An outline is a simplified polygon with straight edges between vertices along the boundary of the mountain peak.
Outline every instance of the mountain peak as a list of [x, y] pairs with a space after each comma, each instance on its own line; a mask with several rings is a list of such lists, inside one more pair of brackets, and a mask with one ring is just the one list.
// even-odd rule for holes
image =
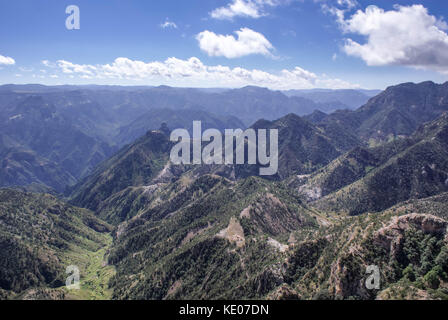
[[399, 85], [390, 86], [383, 92], [385, 92], [398, 89], [407, 89], [424, 88], [428, 88], [430, 87], [441, 86], [432, 81], [425, 81], [419, 83], [409, 82], [398, 84]]
[[310, 123], [301, 117], [296, 114], [292, 113], [290, 113], [276, 121], [274, 122], [277, 124], [284, 124], [287, 126], [292, 127], [290, 128], [297, 126], [310, 125]]
[[168, 126], [166, 122], [163, 122], [160, 127], [159, 130], [161, 132], [168, 136], [169, 136], [171, 131]]

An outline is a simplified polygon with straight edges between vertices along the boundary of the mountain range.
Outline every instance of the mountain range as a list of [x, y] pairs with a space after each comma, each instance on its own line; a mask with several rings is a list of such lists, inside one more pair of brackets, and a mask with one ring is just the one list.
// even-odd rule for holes
[[[153, 88], [4, 86], [0, 88], [1, 127], [0, 131], [1, 185], [9, 188], [0, 189], [0, 297], [4, 299], [427, 299], [448, 299], [448, 84], [406, 83], [391, 87], [379, 93], [370, 91], [306, 92], [282, 92], [253, 87], [230, 90], [207, 90], [158, 87]], [[279, 129], [279, 172], [270, 178], [258, 176], [258, 165], [174, 165], [168, 160], [173, 143], [169, 139], [170, 130], [181, 127], [191, 130], [192, 120], [202, 120], [207, 128], [230, 128]], [[67, 265], [78, 265], [81, 273], [81, 290], [68, 290], [62, 281]], [[368, 289], [365, 285], [370, 265], [378, 267], [381, 283], [380, 289]], [[356, 108], [346, 103], [358, 99], [363, 103]], [[322, 109], [329, 104], [345, 110]]]
[[272, 91], [263, 88], [251, 87], [228, 90], [214, 90], [162, 87], [77, 86], [4, 85], [0, 87], [0, 144], [3, 163], [0, 174], [4, 178], [0, 180], [0, 186], [9, 186], [35, 184], [52, 188], [57, 192], [62, 193], [92, 172], [97, 165], [108, 158], [126, 144], [131, 143], [147, 131], [158, 129], [162, 123], [166, 123], [170, 129], [183, 128], [191, 129], [192, 120], [201, 120], [206, 128], [244, 128], [260, 119], [274, 120], [290, 113], [304, 115], [318, 109], [329, 110], [326, 106], [301, 97], [288, 97], [279, 91]]
[[335, 111], [338, 109], [356, 109], [368, 102], [368, 100], [381, 92], [380, 90], [344, 89], [335, 90], [315, 89], [311, 89], [309, 90], [289, 90], [283, 92], [288, 96], [296, 96], [305, 98], [311, 100], [316, 103], [325, 104], [334, 108], [326, 111]]

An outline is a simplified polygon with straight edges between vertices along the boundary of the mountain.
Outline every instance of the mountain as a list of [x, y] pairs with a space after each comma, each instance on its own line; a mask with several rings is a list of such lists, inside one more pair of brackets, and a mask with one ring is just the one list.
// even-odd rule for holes
[[357, 111], [364, 120], [358, 130], [364, 137], [385, 138], [389, 135], [397, 136], [402, 135], [410, 135], [418, 128], [420, 124], [433, 120], [448, 110], [448, 83], [440, 85], [430, 82], [426, 82], [418, 84], [407, 83], [388, 88], [382, 93], [371, 100], [364, 106]]
[[65, 170], [55, 163], [48, 160], [37, 155], [33, 151], [19, 147], [1, 149], [0, 154], [2, 161], [0, 171], [0, 181], [2, 182], [2, 186], [26, 186], [34, 184], [42, 185], [54, 190], [61, 191], [65, 190], [67, 185], [72, 185], [76, 183], [76, 178], [72, 176], [69, 172]]
[[166, 124], [168, 128], [172, 130], [180, 128], [187, 129], [192, 136], [193, 121], [201, 121], [202, 130], [212, 129], [211, 128], [220, 130], [222, 133], [226, 129], [235, 129], [240, 128], [244, 130], [245, 126], [238, 118], [231, 116], [217, 116], [204, 111], [192, 110], [182, 110], [160, 109], [154, 109], [142, 115], [129, 124], [120, 128], [119, 133], [116, 137], [116, 141], [120, 146], [134, 141], [143, 135], [149, 130], [154, 130], [159, 129], [162, 123]]
[[[99, 258], [101, 263], [104, 255], [104, 247], [109, 244], [111, 239], [108, 233], [112, 230], [110, 226], [98, 219], [87, 210], [73, 207], [51, 195], [30, 193], [18, 190], [8, 189], [0, 189], [0, 295], [2, 299], [8, 298], [31, 299], [51, 299], [76, 298], [80, 296], [65, 289], [66, 269], [69, 265], [77, 265], [86, 281], [81, 284], [82, 290], [77, 294], [84, 294], [86, 298], [93, 294], [107, 294], [107, 279], [102, 279], [105, 290], [94, 287], [91, 276], [85, 271]], [[108, 266], [102, 269], [110, 278], [114, 269]]]
[[337, 123], [342, 125], [347, 129], [353, 132], [365, 141], [376, 143], [401, 136], [409, 136], [423, 123], [434, 120], [448, 110], [448, 82], [444, 84], [436, 84], [432, 82], [425, 82], [417, 84], [411, 83], [406, 83], [390, 87], [378, 95], [370, 99], [365, 105], [354, 111], [346, 110], [340, 110], [331, 114], [322, 120], [322, 123]]
[[237, 115], [239, 119], [248, 125], [260, 119], [273, 120], [277, 119], [291, 113], [302, 115], [309, 114], [320, 107], [312, 101], [301, 97], [288, 97], [279, 91], [274, 91], [264, 88], [249, 86], [239, 89], [229, 90], [213, 96], [213, 102], [209, 103], [206, 110], [210, 111], [216, 114], [227, 115]]
[[[447, 213], [447, 192], [427, 199], [407, 201], [381, 213], [346, 218], [335, 216], [307, 207], [290, 188], [280, 183], [252, 177], [235, 182], [222, 177], [207, 175], [195, 177], [188, 171], [178, 180], [164, 185], [149, 196], [136, 215], [123, 222], [113, 231], [114, 243], [109, 245], [107, 260], [117, 270], [113, 275], [106, 272], [114, 299], [351, 299], [434, 299], [447, 298], [443, 284], [448, 278], [448, 253], [446, 243]], [[381, 279], [380, 290], [366, 291], [364, 284], [368, 275], [365, 269], [373, 264], [379, 267]], [[0, 198], [1, 204], [6, 198]]]
[[14, 145], [36, 159], [28, 161], [16, 156], [18, 152], [7, 149], [0, 150], [6, 156], [0, 160], [9, 162], [8, 172], [4, 172], [5, 180], [0, 181], [0, 186], [25, 185], [31, 183], [40, 184], [52, 188], [61, 193], [80, 180], [92, 173], [96, 165], [108, 158], [124, 145], [133, 141], [150, 129], [158, 129], [163, 122], [169, 124], [169, 128], [190, 128], [193, 120], [203, 120], [206, 128], [213, 127], [220, 129], [228, 128], [243, 127], [261, 118], [273, 120], [292, 112], [300, 114], [310, 113], [320, 107], [312, 101], [298, 97], [288, 97], [280, 92], [256, 87], [249, 87], [231, 90], [208, 90], [184, 88], [158, 87], [82, 86], [62, 86], [48, 87], [40, 85], [5, 85], [0, 87], [0, 133], [4, 140], [14, 141]]
[[[188, 175], [155, 191], [134, 217], [119, 225], [114, 234], [114, 245], [108, 260], [118, 269], [111, 281], [116, 299], [342, 299], [421, 299], [448, 298], [443, 285], [448, 269], [446, 192], [436, 197], [402, 203], [393, 208], [377, 214], [343, 218], [309, 208], [295, 196], [292, 189], [282, 184], [253, 177], [234, 182], [221, 177], [205, 175], [197, 178]], [[366, 267], [373, 264], [379, 267], [381, 279], [381, 290], [367, 290], [364, 284], [368, 276]]]
[[[0, 182], [0, 186], [26, 185], [32, 183], [50, 187], [61, 193], [93, 172], [96, 165], [108, 158], [124, 145], [133, 141], [150, 129], [158, 129], [162, 123], [167, 123], [169, 129], [186, 128], [191, 130], [192, 120], [202, 120], [206, 128], [213, 127], [218, 129], [244, 127], [260, 119], [273, 121], [291, 113], [302, 115], [309, 114], [318, 109], [327, 112], [339, 106], [334, 105], [328, 110], [328, 101], [320, 104], [305, 98], [293, 96], [289, 97], [281, 92], [257, 87], [248, 87], [237, 89], [206, 90], [185, 88], [173, 88], [165, 86], [155, 87], [87, 86], [62, 86], [48, 87], [40, 85], [5, 85], [0, 87], [0, 133], [4, 140], [13, 141], [14, 149], [1, 149], [5, 163], [2, 174], [5, 178]], [[332, 114], [327, 117], [312, 119], [328, 135], [332, 132], [332, 137], [338, 137], [337, 131], [344, 131], [342, 135], [348, 138], [344, 146], [337, 147], [344, 150], [358, 144], [353, 141], [358, 139], [356, 129], [332, 120], [336, 115]], [[24, 151], [28, 157], [29, 161], [20, 156]], [[345, 139], [339, 139], [339, 145]]]
[[283, 179], [293, 174], [304, 174], [312, 172], [321, 167], [327, 164], [338, 156], [356, 146], [362, 144], [359, 140], [348, 132], [341, 128], [335, 131], [331, 128], [315, 125], [294, 114], [290, 114], [272, 122], [264, 121], [258, 121], [251, 128], [258, 129], [277, 129], [279, 132], [279, 170], [278, 177]]
[[[307, 205], [290, 185], [254, 177], [233, 181], [223, 177], [206, 174], [198, 176], [192, 170], [180, 173], [171, 181], [161, 180], [153, 185], [127, 188], [106, 200], [103, 208], [133, 214], [124, 218], [113, 233], [114, 241], [108, 260], [117, 270], [110, 283], [114, 289], [113, 298], [118, 299], [300, 299], [398, 299], [404, 295], [414, 299], [447, 298], [442, 282], [447, 280], [448, 260], [446, 241], [446, 198], [448, 193], [441, 193], [437, 196], [423, 199], [415, 199], [401, 203], [390, 209], [374, 214], [347, 217]], [[381, 290], [368, 291], [364, 285], [367, 277], [366, 268], [373, 263], [380, 268]], [[421, 130], [430, 139], [442, 132], [432, 124]], [[362, 163], [377, 165], [378, 159], [370, 160], [367, 154], [357, 160]], [[360, 153], [360, 149], [345, 158], [353, 158]]]
[[[294, 114], [290, 114], [279, 119], [272, 121], [264, 120], [260, 120], [253, 124], [250, 128], [257, 130], [260, 129], [273, 129], [278, 130], [278, 171], [275, 175], [269, 176], [264, 176], [265, 179], [281, 180], [295, 174], [306, 174], [314, 171], [324, 166], [337, 157], [352, 148], [364, 144], [357, 137], [337, 124], [321, 125], [316, 125]], [[260, 170], [263, 166], [258, 163], [255, 165], [216, 165], [202, 166], [192, 169], [198, 174], [217, 174], [232, 179], [239, 179], [259, 175]]]
[[[446, 243], [448, 222], [445, 213], [443, 218], [430, 213], [441, 199], [428, 199], [423, 210], [418, 201], [413, 204], [402, 204], [389, 210], [379, 213], [348, 218], [317, 231], [306, 239], [296, 242], [290, 251], [286, 266], [285, 283], [304, 299], [327, 300], [358, 299], [367, 300], [446, 300], [448, 296], [444, 284], [448, 279], [448, 247]], [[377, 268], [380, 281], [378, 289], [368, 290], [365, 285], [372, 273], [367, 270], [370, 265]], [[419, 206], [421, 210], [414, 210]]]
[[373, 211], [381, 211], [405, 200], [424, 198], [448, 191], [448, 167], [446, 161], [448, 154], [448, 114], [445, 113], [439, 118], [420, 127], [411, 137], [399, 139], [377, 147], [367, 148], [357, 148], [335, 160], [326, 167], [309, 176], [294, 178], [290, 181], [291, 185], [297, 187], [298, 191], [310, 200], [315, 200], [314, 205], [321, 210], [342, 211], [353, 215]]
[[145, 135], [132, 144], [124, 147], [115, 155], [100, 165], [92, 175], [83, 180], [74, 188], [73, 201], [77, 205], [91, 209], [95, 211], [103, 200], [128, 187], [148, 185], [166, 165], [168, 163], [170, 151], [173, 144], [169, 141], [169, 137], [162, 132], [158, 131], [148, 131]]
[[[295, 102], [304, 98], [286, 97], [283, 93], [255, 87], [232, 90], [200, 90], [163, 87], [126, 89], [103, 87], [75, 88], [70, 92], [30, 86], [21, 92], [0, 89], [1, 120], [8, 125], [0, 130], [1, 179], [30, 185], [13, 189], [0, 189], [0, 298], [27, 299], [441, 299], [448, 299], [448, 233], [448, 113], [444, 113], [446, 85], [424, 83], [392, 86], [357, 110], [339, 110], [331, 113], [315, 110], [304, 117], [284, 111], [297, 108]], [[244, 104], [240, 109], [245, 124], [251, 109], [254, 116], [270, 112], [269, 116], [253, 122], [252, 129], [277, 129], [279, 133], [279, 173], [272, 177], [258, 177], [258, 165], [173, 165], [170, 161], [169, 123], [189, 129], [190, 121], [198, 116], [210, 126], [242, 124], [230, 115], [242, 100]], [[110, 144], [121, 128], [124, 144], [127, 136], [143, 134], [82, 176], [64, 175], [67, 170], [55, 155], [68, 153], [56, 141], [64, 125], [68, 135], [60, 140], [73, 148], [79, 138], [87, 157], [83, 165], [90, 168], [89, 154], [100, 143]], [[78, 265], [83, 275], [80, 292], [64, 289], [65, 269], [68, 265]], [[68, 179], [78, 182], [70, 189], [69, 203], [43, 192], [53, 192], [47, 185], [58, 186]], [[379, 289], [366, 289], [370, 266], [378, 270], [381, 282]], [[27, 128], [21, 131], [7, 121], [21, 120], [23, 114], [40, 121], [25, 120]], [[120, 120], [119, 113], [130, 111]], [[209, 102], [212, 107], [204, 111]]]
[[298, 228], [315, 229], [318, 225], [315, 214], [304, 207], [286, 190], [273, 183], [257, 178], [250, 178], [235, 182], [216, 176], [205, 175], [195, 179], [182, 179], [159, 190], [153, 197], [154, 201], [133, 218], [120, 225], [115, 235], [115, 243], [108, 260], [117, 267], [117, 274], [111, 281], [116, 299], [218, 299], [261, 298], [282, 283], [281, 264], [286, 246], [274, 239], [286, 235]]
[[328, 116], [329, 115], [319, 110], [315, 110], [313, 113], [303, 116], [304, 119], [314, 124], [322, 123]]
[[[167, 109], [176, 110], [199, 110], [222, 116], [235, 116], [248, 126], [260, 119], [274, 120], [291, 113], [302, 115], [311, 113], [315, 110], [320, 109], [326, 113], [346, 106], [336, 101], [327, 101], [319, 103], [303, 97], [295, 96], [288, 96], [281, 92], [253, 86], [236, 89], [207, 89], [177, 88], [165, 86], [153, 87], [88, 86], [60, 86], [48, 87], [37, 85], [5, 85], [0, 87], [0, 102], [3, 96], [24, 97], [39, 96], [50, 101], [62, 110], [73, 116], [77, 116], [90, 123], [88, 116], [95, 121], [95, 126], [89, 128], [97, 136], [111, 137], [116, 128], [129, 124], [140, 116], [151, 110]], [[76, 124], [83, 126], [82, 121]]]
[[60, 192], [78, 179], [88, 175], [97, 164], [112, 153], [113, 149], [106, 143], [86, 134], [74, 124], [72, 120], [59, 112], [55, 106], [39, 96], [30, 96], [28, 97], [17, 97], [15, 103], [0, 106], [2, 113], [0, 117], [0, 132], [3, 142], [0, 146], [3, 165], [1, 171], [6, 178], [0, 182], [4, 186], [31, 183], [44, 183]]
[[378, 95], [382, 91], [378, 90], [359, 90], [351, 89], [337, 90], [315, 89], [310, 90], [289, 90], [283, 92], [288, 96], [293, 96], [302, 97], [311, 100], [316, 103], [331, 106], [333, 106], [332, 109], [322, 110], [329, 112], [334, 111], [337, 109], [356, 109], [366, 104], [371, 97]]
[[[72, 194], [72, 200], [75, 205], [88, 208], [98, 213], [109, 222], [116, 223], [136, 214], [139, 209], [131, 209], [132, 214], [124, 212], [134, 206], [135, 199], [145, 202], [147, 190], [157, 188], [160, 183], [167, 183], [179, 178], [185, 171], [191, 171], [195, 177], [207, 174], [215, 174], [234, 180], [255, 176], [259, 174], [259, 165], [221, 165], [179, 166], [173, 165], [168, 161], [171, 148], [174, 144], [169, 141], [169, 136], [161, 131], [149, 131], [145, 135], [132, 144], [123, 148], [114, 156], [97, 168], [93, 174], [85, 179], [74, 188]], [[291, 114], [275, 121], [260, 120], [251, 127], [257, 129], [279, 129], [279, 172], [270, 179], [282, 179], [294, 174], [302, 174], [309, 173], [326, 165], [331, 161], [351, 148], [362, 143], [357, 138], [347, 133], [341, 128], [338, 132], [317, 127], [296, 115]], [[117, 219], [116, 214], [122, 218]]]

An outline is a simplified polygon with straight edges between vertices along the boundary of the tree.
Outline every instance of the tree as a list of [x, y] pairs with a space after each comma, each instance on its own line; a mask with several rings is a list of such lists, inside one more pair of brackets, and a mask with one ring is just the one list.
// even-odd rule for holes
[[446, 247], [443, 247], [439, 254], [436, 258], [435, 261], [436, 265], [441, 267], [444, 272], [448, 272], [448, 247], [444, 246]]
[[430, 288], [435, 289], [437, 289], [440, 283], [439, 277], [438, 274], [438, 270], [435, 269], [438, 267], [434, 268], [430, 271], [424, 276], [424, 280]]
[[413, 264], [409, 264], [403, 271], [402, 273], [404, 278], [408, 279], [409, 281], [414, 282], [416, 279], [416, 277]]

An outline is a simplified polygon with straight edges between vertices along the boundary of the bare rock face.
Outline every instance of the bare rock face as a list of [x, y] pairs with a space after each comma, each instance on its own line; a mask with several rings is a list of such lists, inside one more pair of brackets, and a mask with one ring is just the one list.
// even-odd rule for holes
[[374, 242], [379, 245], [390, 251], [392, 256], [396, 256], [401, 246], [405, 231], [412, 227], [422, 231], [426, 234], [443, 234], [446, 238], [448, 222], [443, 219], [432, 215], [412, 213], [412, 214], [405, 215], [393, 218], [387, 226], [380, 229], [374, 234]]
[[282, 285], [269, 294], [267, 297], [268, 300], [300, 300], [301, 298], [297, 291], [296, 291], [288, 285], [286, 284], [282, 284]]
[[315, 186], [307, 184], [304, 185], [299, 187], [298, 190], [299, 194], [304, 195], [307, 200], [311, 202], [319, 199], [322, 198], [323, 194], [322, 189], [320, 186]]
[[264, 296], [270, 292], [275, 288], [276, 288], [284, 283], [284, 280], [281, 268], [277, 266], [270, 266], [252, 280], [253, 282], [252, 284], [256, 291], [260, 296]]
[[[441, 218], [427, 214], [419, 214], [414, 213], [392, 218], [387, 225], [374, 232], [372, 240], [374, 246], [382, 246], [388, 253], [389, 258], [387, 260], [391, 261], [400, 256], [403, 246], [406, 231], [412, 228], [421, 231], [426, 234], [445, 236], [445, 241], [448, 241], [447, 232], [448, 222]], [[354, 244], [346, 248], [346, 253], [339, 258], [333, 263], [329, 280], [331, 290], [335, 296], [345, 297], [354, 296], [362, 297], [367, 299], [374, 298], [373, 292], [366, 289], [365, 285], [366, 275], [366, 269], [369, 264], [367, 256], [370, 254], [366, 248], [356, 248]]]
[[170, 183], [171, 182], [175, 179], [181, 176], [186, 170], [185, 166], [183, 165], [174, 165], [169, 161], [168, 160], [161, 172], [156, 176], [151, 183], [152, 184]]
[[221, 238], [227, 239], [228, 241], [236, 243], [237, 247], [242, 248], [245, 244], [245, 242], [244, 231], [238, 220], [234, 217], [233, 216], [230, 220], [228, 227], [220, 231], [217, 236]]
[[365, 271], [365, 266], [359, 258], [352, 254], [339, 258], [332, 266], [329, 280], [334, 296], [339, 297], [346, 297], [353, 296], [368, 297], [369, 295], [364, 285], [363, 271]]

